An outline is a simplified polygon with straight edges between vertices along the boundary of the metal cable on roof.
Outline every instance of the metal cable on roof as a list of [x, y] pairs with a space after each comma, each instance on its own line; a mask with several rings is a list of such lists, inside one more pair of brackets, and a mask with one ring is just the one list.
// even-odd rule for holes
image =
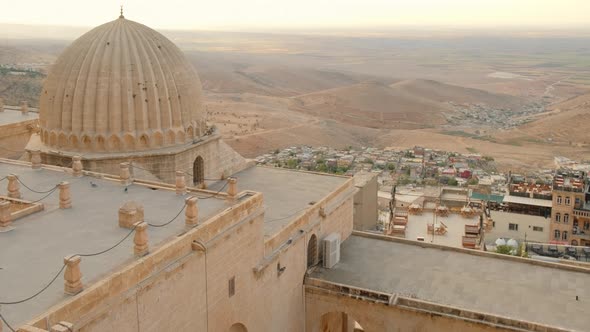
[[48, 193], [52, 191], [59, 186], [57, 185], [56, 185], [50, 189], [45, 191], [41, 191], [33, 189], [25, 184], [18, 176], [16, 178], [18, 182], [24, 186], [27, 189], [35, 193], [44, 194], [44, 193]]

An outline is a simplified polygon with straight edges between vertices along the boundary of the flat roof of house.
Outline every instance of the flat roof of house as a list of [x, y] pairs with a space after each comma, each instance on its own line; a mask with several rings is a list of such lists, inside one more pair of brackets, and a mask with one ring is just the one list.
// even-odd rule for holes
[[[264, 236], [271, 236], [293, 221], [298, 216], [315, 203], [337, 189], [351, 178], [336, 175], [312, 173], [272, 167], [254, 166], [232, 175], [238, 179], [238, 191], [249, 190], [261, 192], [264, 198], [265, 215]], [[223, 186], [224, 182], [218, 182], [210, 186], [210, 190], [218, 190]]]
[[[174, 190], [160, 189], [156, 190], [137, 184], [128, 185], [128, 190], [118, 182], [86, 176], [76, 178], [66, 172], [46, 169], [34, 170], [30, 167], [0, 162], [0, 178], [12, 173], [17, 174], [24, 184], [38, 191], [45, 191], [62, 181], [70, 182], [72, 209], [59, 209], [59, 189], [43, 200], [44, 210], [13, 221], [14, 230], [0, 234], [0, 303], [23, 299], [41, 290], [62, 267], [64, 257], [76, 253], [91, 253], [109, 249], [131, 231], [118, 226], [118, 209], [125, 201], [134, 200], [143, 204], [145, 221], [154, 224], [162, 224], [174, 218], [183, 206], [186, 196], [176, 195]], [[85, 287], [135, 259], [133, 252], [133, 234], [119, 246], [104, 254], [92, 257], [83, 257], [80, 263]], [[2, 315], [14, 326], [21, 324], [69, 297], [64, 295], [63, 272], [50, 287], [36, 298], [21, 304], [2, 306]], [[164, 227], [148, 227], [150, 251], [185, 231], [184, 213], [181, 213], [175, 221]], [[199, 222], [209, 219], [232, 205], [231, 201], [221, 198], [199, 199]], [[48, 195], [35, 193], [21, 185], [22, 199], [33, 201]], [[2, 184], [2, 195], [6, 194], [7, 179]], [[199, 193], [195, 196], [204, 198], [212, 195]]]
[[0, 112], [0, 126], [31, 120], [38, 119], [38, 113], [30, 112], [27, 115], [23, 115], [20, 110], [16, 111], [5, 107], [4, 112]]
[[[505, 259], [475, 255], [454, 250], [442, 250], [438, 248], [426, 248], [416, 244], [393, 242], [387, 240], [356, 235], [352, 235], [341, 244], [341, 260], [333, 269], [318, 268], [312, 273], [312, 277], [327, 281], [391, 294], [395, 293], [445, 305], [557, 327], [577, 331], [588, 331], [588, 304], [590, 300], [589, 274]], [[577, 295], [581, 301], [575, 301]]]
[[503, 203], [508, 203], [519, 204], [536, 206], [545, 207], [552, 207], [552, 201], [550, 200], [538, 199], [527, 197], [523, 197], [510, 195], [506, 195], [503, 199]]

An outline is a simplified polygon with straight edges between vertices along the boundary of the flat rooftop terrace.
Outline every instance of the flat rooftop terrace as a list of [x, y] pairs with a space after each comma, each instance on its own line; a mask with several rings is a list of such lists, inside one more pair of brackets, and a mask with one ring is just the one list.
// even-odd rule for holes
[[461, 250], [446, 250], [424, 247], [404, 241], [396, 242], [352, 234], [341, 246], [341, 260], [333, 269], [318, 268], [310, 276], [327, 281], [390, 294], [395, 293], [405, 296], [459, 308], [576, 331], [588, 331], [590, 320], [589, 316], [590, 300], [590, 274], [563, 269], [461, 252]]
[[31, 120], [38, 119], [38, 113], [29, 112], [27, 115], [23, 115], [18, 109], [18, 111], [6, 108], [5, 107], [4, 112], [0, 112], [0, 126]]
[[[65, 172], [45, 169], [34, 171], [31, 167], [0, 162], [0, 178], [12, 173], [17, 174], [24, 184], [38, 191], [46, 191], [63, 180], [71, 183], [72, 209], [59, 209], [59, 189], [40, 202], [46, 206], [44, 210], [13, 221], [14, 230], [0, 234], [0, 303], [23, 299], [42, 289], [58, 272], [62, 266], [64, 257], [73, 254], [95, 253], [110, 248], [130, 233], [130, 229], [120, 228], [118, 224], [118, 209], [125, 201], [134, 200], [143, 204], [145, 221], [154, 224], [162, 224], [171, 220], [178, 214], [178, 218], [165, 227], [147, 227], [150, 251], [185, 231], [185, 213], [179, 213], [187, 196], [176, 195], [174, 190], [160, 189], [156, 190], [137, 184], [128, 185], [128, 190], [118, 182], [86, 176], [76, 178]], [[85, 288], [117, 269], [135, 260], [133, 252], [133, 233], [121, 245], [106, 253], [92, 257], [83, 257], [80, 264]], [[63, 272], [50, 287], [36, 298], [21, 304], [2, 306], [2, 315], [15, 327], [40, 314], [50, 307], [70, 297], [64, 294]], [[199, 224], [231, 206], [230, 201], [222, 198], [199, 199]], [[20, 190], [24, 200], [37, 200], [48, 194], [33, 193], [22, 185]], [[1, 182], [0, 195], [7, 195], [7, 179]], [[213, 196], [205, 193], [191, 194], [203, 198]]]
[[[469, 218], [461, 216], [460, 214], [452, 213], [445, 217], [439, 216], [435, 216], [433, 212], [425, 211], [420, 215], [408, 215], [408, 221], [406, 228], [405, 238], [411, 240], [417, 240], [417, 237], [423, 237], [426, 242], [455, 247], [462, 248], [462, 238], [465, 234], [465, 225], [479, 224], [479, 215]], [[432, 225], [434, 221], [438, 226], [442, 221], [447, 227], [447, 233], [443, 235], [438, 235], [428, 234], [427, 228], [429, 224]]]
[[[264, 198], [265, 218], [264, 231], [265, 237], [273, 235], [289, 224], [309, 207], [331, 193], [351, 179], [346, 177], [296, 171], [278, 168], [255, 166], [232, 175], [238, 179], [238, 191], [250, 190], [262, 193]], [[210, 186], [210, 190], [219, 190], [225, 182], [218, 182]]]

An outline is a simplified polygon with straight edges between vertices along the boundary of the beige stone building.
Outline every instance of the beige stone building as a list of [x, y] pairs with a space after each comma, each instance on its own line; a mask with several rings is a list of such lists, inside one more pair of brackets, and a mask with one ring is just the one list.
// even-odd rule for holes
[[588, 178], [584, 172], [576, 171], [558, 171], [554, 178], [553, 184], [552, 201], [551, 230], [549, 235], [552, 243], [559, 244], [579, 246], [590, 246], [590, 190]]
[[0, 97], [0, 157], [5, 158], [17, 159], [21, 157], [25, 151], [25, 148], [31, 136], [36, 130], [38, 126], [38, 116], [37, 112], [31, 112], [27, 106], [26, 112], [23, 112], [22, 107], [16, 107], [5, 105]]
[[[30, 141], [30, 162], [0, 159], [0, 178], [5, 188], [0, 195], [0, 310], [2, 331], [209, 331], [213, 332], [276, 331], [311, 332], [380, 331], [583, 331], [588, 329], [587, 307], [573, 301], [590, 299], [590, 287], [575, 289], [548, 280], [566, 280], [571, 284], [586, 284], [590, 272], [588, 267], [558, 264], [388, 237], [373, 233], [353, 231], [354, 196], [359, 189], [349, 177], [249, 166], [211, 131], [201, 112], [198, 79], [174, 45], [156, 32], [122, 17], [82, 36], [65, 51], [48, 78], [41, 105], [41, 133]], [[230, 178], [209, 182], [206, 189], [193, 185], [191, 169], [205, 177]], [[148, 170], [133, 174], [129, 161]], [[171, 91], [174, 85], [181, 92], [182, 104]], [[204, 161], [193, 168], [199, 155]]]
[[131, 173], [142, 173], [142, 177], [153, 175], [155, 180], [174, 182], [176, 169], [193, 175], [186, 180], [194, 184], [204, 184], [206, 179], [223, 179], [245, 167], [246, 161], [222, 141], [214, 126], [208, 125], [203, 107], [201, 84], [197, 73], [176, 45], [156, 31], [121, 16], [121, 18], [99, 26], [77, 39], [61, 54], [52, 67], [44, 84], [40, 98], [40, 132], [32, 136], [27, 151], [41, 151], [43, 163], [67, 166], [75, 155], [81, 156], [84, 168], [94, 171], [118, 175], [120, 162], [131, 162]]

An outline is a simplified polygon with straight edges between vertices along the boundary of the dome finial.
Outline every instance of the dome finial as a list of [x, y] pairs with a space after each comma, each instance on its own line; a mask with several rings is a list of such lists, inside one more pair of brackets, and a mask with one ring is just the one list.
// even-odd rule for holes
[[121, 5], [120, 8], [120, 14], [119, 18], [124, 18], [123, 11], [123, 5]]

